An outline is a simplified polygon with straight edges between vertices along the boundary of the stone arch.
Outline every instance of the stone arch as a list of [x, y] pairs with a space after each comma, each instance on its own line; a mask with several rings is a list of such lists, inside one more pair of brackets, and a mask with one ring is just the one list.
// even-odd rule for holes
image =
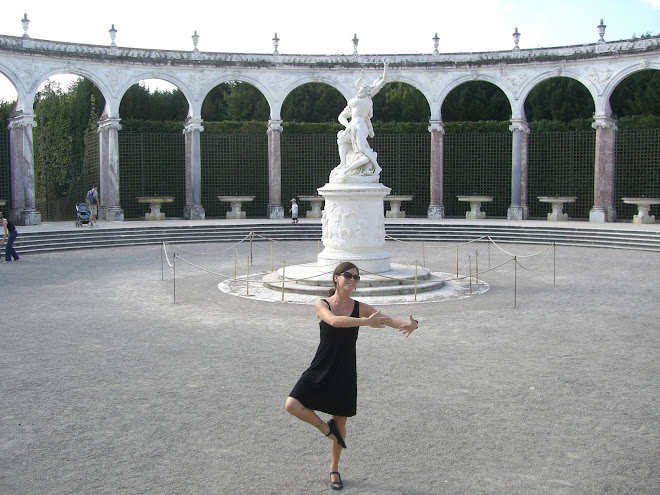
[[562, 73], [558, 73], [558, 74], [547, 77], [540, 80], [526, 93], [524, 99], [523, 98], [520, 113], [521, 117], [527, 120], [531, 120], [531, 116], [525, 115], [527, 114], [525, 107], [528, 102], [529, 97], [534, 94], [534, 90], [539, 90], [543, 85], [551, 81], [559, 79], [570, 80], [579, 83], [586, 93], [592, 108], [588, 116], [583, 117], [585, 118], [589, 118], [596, 113], [596, 102], [593, 97], [593, 95], [583, 81], [575, 77], [571, 77]]
[[610, 99], [613, 93], [619, 85], [623, 81], [630, 76], [636, 73], [646, 70], [660, 70], [660, 61], [654, 61], [642, 60], [642, 61], [619, 70], [609, 79], [602, 93], [601, 98], [604, 102], [603, 105], [607, 105], [607, 109], [611, 112], [611, 108], [609, 108], [610, 103]]
[[[242, 73], [236, 73], [234, 74], [226, 74], [222, 76], [211, 79], [200, 88], [199, 108], [196, 115], [201, 115], [201, 108], [204, 101], [212, 90], [218, 85], [235, 81], [249, 84], [257, 89], [265, 98], [270, 108], [271, 118], [273, 118], [274, 110], [278, 107], [274, 104], [278, 101], [274, 97], [268, 87], [262, 79]], [[279, 117], [279, 111], [277, 113]]]
[[579, 82], [588, 90], [592, 97], [596, 113], [599, 111], [598, 98], [599, 91], [592, 81], [586, 78], [584, 73], [572, 70], [568, 70], [558, 68], [543, 72], [530, 79], [521, 89], [519, 97], [520, 107], [519, 105], [520, 116], [524, 119], [524, 103], [531, 92], [540, 84], [550, 79], [557, 77], [565, 77], [573, 79]]
[[465, 75], [454, 79], [447, 83], [438, 97], [439, 106], [438, 107], [438, 120], [442, 120], [442, 107], [448, 95], [454, 90], [463, 84], [470, 82], [481, 81], [488, 82], [492, 84], [502, 91], [508, 100], [513, 114], [514, 107], [514, 103], [517, 99], [513, 92], [507, 85], [503, 84], [502, 80], [487, 74], [482, 74], [474, 72], [470, 75]]
[[193, 103], [195, 99], [190, 88], [186, 82], [181, 78], [168, 73], [156, 74], [152, 73], [146, 72], [135, 73], [122, 84], [117, 93], [116, 103], [117, 107], [112, 112], [108, 111], [108, 115], [120, 117], [119, 112], [121, 102], [126, 93], [133, 85], [145, 80], [161, 80], [170, 83], [183, 93], [188, 103], [189, 109], [188, 116], [195, 115], [199, 115], [199, 113], [195, 113], [195, 107]]

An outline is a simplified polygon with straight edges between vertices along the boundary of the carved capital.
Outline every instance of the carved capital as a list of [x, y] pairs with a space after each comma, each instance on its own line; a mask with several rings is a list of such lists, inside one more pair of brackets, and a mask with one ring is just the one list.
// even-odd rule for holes
[[103, 117], [98, 121], [98, 125], [97, 132], [99, 133], [110, 130], [115, 129], [118, 131], [121, 130], [122, 127], [120, 123], [121, 118], [115, 118]]
[[518, 130], [525, 133], [529, 134], [530, 132], [529, 126], [525, 118], [521, 118], [511, 117], [511, 124], [508, 129], [513, 132], [513, 131]]
[[282, 124], [282, 120], [269, 120], [268, 123], [268, 128], [267, 132], [270, 134], [274, 131], [281, 132], [284, 128], [280, 125]]
[[203, 120], [199, 117], [190, 117], [185, 120], [184, 126], [183, 133], [186, 134], [192, 133], [193, 131], [197, 131], [201, 132], [205, 130], [202, 124]]
[[444, 124], [442, 120], [429, 120], [429, 124], [428, 131], [431, 132], [436, 131], [441, 132], [444, 136], [445, 132]]
[[36, 127], [37, 125], [34, 114], [26, 114], [21, 111], [17, 114], [9, 119], [8, 129], [22, 128], [27, 127]]
[[601, 128], [613, 131], [616, 131], [618, 128], [616, 124], [617, 120], [613, 117], [606, 115], [594, 115], [594, 121], [591, 126], [595, 129]]

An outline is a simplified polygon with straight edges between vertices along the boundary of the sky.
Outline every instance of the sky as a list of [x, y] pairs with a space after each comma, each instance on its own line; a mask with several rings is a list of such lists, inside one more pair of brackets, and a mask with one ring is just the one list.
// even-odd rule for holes
[[[359, 39], [358, 52], [362, 54], [409, 54], [432, 53], [434, 34], [440, 38], [438, 50], [442, 53], [473, 52], [507, 50], [513, 47], [512, 33], [516, 27], [521, 34], [520, 49], [595, 43], [598, 39], [597, 26], [602, 18], [606, 26], [605, 41], [615, 41], [649, 33], [660, 34], [660, 0], [418, 0], [402, 2], [361, 2], [341, 0], [322, 2], [311, 0], [199, 0], [192, 2], [165, 0], [154, 2], [116, 0], [109, 2], [34, 0], [17, 1], [1, 0], [0, 5], [0, 35], [23, 36], [21, 21], [25, 13], [30, 21], [28, 33], [31, 38], [100, 45], [110, 45], [109, 30], [113, 24], [117, 31], [116, 44], [123, 47], [193, 50], [191, 35], [197, 30], [199, 51], [250, 53], [273, 53], [272, 39], [277, 32], [280, 54], [316, 54], [320, 55], [353, 54], [353, 35]], [[14, 100], [16, 93], [9, 81], [0, 73], [0, 100]]]

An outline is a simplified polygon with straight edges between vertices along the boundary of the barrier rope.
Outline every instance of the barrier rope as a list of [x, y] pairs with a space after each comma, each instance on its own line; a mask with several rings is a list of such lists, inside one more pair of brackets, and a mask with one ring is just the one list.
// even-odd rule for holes
[[[483, 275], [496, 270], [512, 262], [526, 271], [533, 271], [539, 269], [547, 260], [554, 245], [544, 248], [533, 254], [517, 255], [503, 248], [488, 235], [482, 236], [476, 239], [462, 243], [447, 245], [435, 245], [429, 246], [424, 243], [420, 244], [401, 240], [388, 235], [387, 239], [407, 245], [425, 248], [455, 248], [457, 252], [457, 268], [454, 276], [456, 280], [465, 281], [469, 279], [471, 288], [474, 282], [479, 285], [483, 283], [478, 279]], [[282, 246], [285, 242], [251, 232], [241, 240], [221, 250], [212, 252], [198, 252], [182, 249], [167, 242], [162, 242], [161, 256], [174, 271], [174, 299], [176, 303], [176, 263], [177, 259], [199, 270], [228, 281], [244, 284], [248, 287], [250, 282], [258, 279], [259, 275], [250, 276], [249, 267], [252, 263], [252, 239], [257, 238], [267, 240]], [[478, 250], [477, 254], [477, 271], [473, 274], [470, 268], [470, 275], [461, 275], [460, 271], [468, 264], [468, 260], [464, 260], [462, 266], [458, 267], [458, 248], [486, 239], [502, 252], [512, 258], [490, 268], [490, 253], [488, 262], [489, 269], [478, 271]], [[226, 252], [235, 249], [235, 272], [233, 276], [209, 269], [182, 257], [178, 252], [198, 256], [218, 255]], [[400, 280], [396, 277], [415, 266], [415, 282], [421, 277], [427, 277], [433, 272], [417, 259], [391, 274], [377, 273], [362, 269], [361, 272], [366, 275], [384, 280]], [[248, 263], [244, 264], [238, 255], [238, 247], [249, 239], [250, 241], [250, 255], [248, 259]], [[532, 267], [522, 265], [519, 259], [531, 258], [545, 253], [544, 258], [536, 265]], [[326, 270], [295, 280], [301, 282], [331, 275], [334, 270]], [[242, 270], [247, 270], [247, 275], [238, 277], [236, 270], [236, 265], [240, 266]], [[514, 309], [516, 306], [516, 285], [514, 281]], [[168, 251], [168, 246], [174, 251], [172, 262]], [[271, 246], [271, 266], [272, 264], [272, 244]], [[284, 267], [287, 263], [283, 259]], [[470, 263], [471, 267], [471, 256], [469, 256]], [[416, 273], [421, 269], [421, 274]], [[476, 282], [472, 281], [476, 276]]]

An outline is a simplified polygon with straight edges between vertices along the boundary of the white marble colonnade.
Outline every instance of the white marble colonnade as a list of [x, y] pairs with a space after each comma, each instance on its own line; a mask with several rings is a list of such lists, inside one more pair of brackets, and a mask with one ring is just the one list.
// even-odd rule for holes
[[35, 126], [33, 105], [39, 85], [52, 75], [68, 73], [86, 77], [98, 87], [106, 100], [106, 108], [99, 122], [100, 183], [101, 219], [123, 220], [119, 191], [118, 133], [120, 126], [119, 106], [124, 93], [137, 81], [156, 78], [170, 82], [180, 89], [189, 103], [189, 117], [182, 126], [185, 137], [185, 218], [200, 219], [206, 215], [201, 200], [201, 164], [200, 135], [203, 131], [201, 109], [205, 97], [217, 85], [231, 80], [252, 84], [265, 96], [270, 108], [268, 128], [268, 218], [282, 218], [280, 135], [282, 131], [281, 107], [288, 94], [301, 85], [319, 81], [335, 88], [348, 100], [353, 91], [353, 85], [362, 68], [367, 78], [380, 72], [386, 59], [389, 63], [389, 81], [411, 84], [423, 93], [429, 104], [431, 141], [429, 218], [443, 218], [445, 214], [443, 193], [444, 129], [441, 110], [443, 101], [451, 91], [465, 82], [481, 80], [494, 84], [505, 94], [511, 106], [512, 155], [511, 160], [511, 201], [507, 216], [512, 219], [528, 218], [528, 127], [524, 111], [524, 100], [539, 83], [554, 77], [570, 77], [582, 83], [592, 96], [595, 108], [594, 125], [597, 134], [595, 156], [594, 204], [589, 216], [592, 222], [614, 221], [616, 217], [614, 194], [616, 123], [609, 104], [609, 98], [620, 82], [633, 73], [649, 69], [660, 70], [660, 36], [610, 42], [600, 39], [595, 43], [558, 48], [519, 49], [518, 45], [508, 51], [474, 53], [401, 55], [282, 55], [277, 50], [272, 54], [242, 54], [203, 52], [198, 49], [199, 36], [191, 52], [124, 48], [115, 43], [117, 31], [112, 29], [110, 46], [82, 45], [14, 36], [0, 35], [0, 72], [10, 80], [19, 94], [16, 111], [9, 124], [11, 154], [11, 217], [18, 225], [40, 223], [40, 214], [35, 208], [34, 163], [31, 129]]

